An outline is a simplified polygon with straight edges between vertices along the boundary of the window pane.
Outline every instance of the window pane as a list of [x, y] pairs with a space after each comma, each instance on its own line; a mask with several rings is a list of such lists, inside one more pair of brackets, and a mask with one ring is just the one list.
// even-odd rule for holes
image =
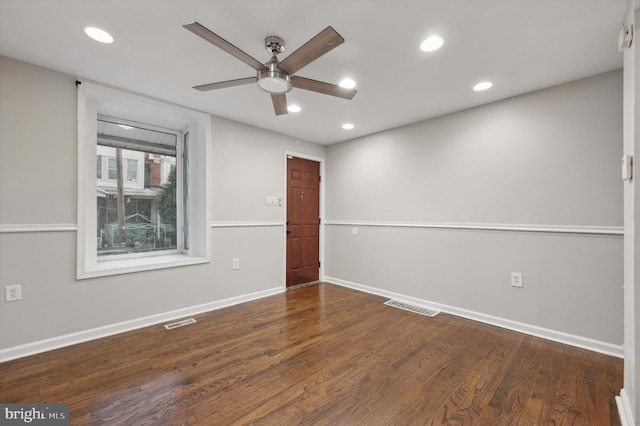
[[97, 171], [97, 179], [101, 179], [102, 177], [102, 157], [101, 155], [97, 155], [96, 169]]
[[131, 182], [133, 181], [133, 182], [137, 181], [137, 164], [138, 164], [137, 160], [127, 159], [127, 180]]
[[[97, 220], [98, 256], [117, 255], [178, 249], [176, 214], [176, 157], [152, 153], [141, 150], [133, 150], [97, 145], [99, 156], [108, 157], [109, 181], [97, 179]], [[117, 180], [118, 167], [122, 168], [121, 172], [125, 178], [120, 184]], [[145, 179], [139, 178], [138, 164], [145, 165], [140, 169], [145, 171]], [[123, 160], [119, 165], [115, 158], [121, 155]]]
[[117, 179], [117, 171], [116, 158], [111, 156], [108, 160], [108, 178], [113, 180]]

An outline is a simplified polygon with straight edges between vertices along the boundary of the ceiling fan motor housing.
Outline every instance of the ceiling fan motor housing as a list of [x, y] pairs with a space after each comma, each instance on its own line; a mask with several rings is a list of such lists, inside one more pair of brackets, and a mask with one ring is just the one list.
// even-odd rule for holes
[[285, 43], [283, 39], [277, 36], [269, 36], [265, 38], [265, 47], [268, 52], [272, 54], [272, 59], [265, 65], [269, 70], [259, 70], [257, 74], [257, 82], [259, 87], [263, 90], [269, 93], [276, 94], [287, 93], [292, 89], [291, 76], [283, 71], [278, 66], [277, 54], [282, 53], [285, 49]]

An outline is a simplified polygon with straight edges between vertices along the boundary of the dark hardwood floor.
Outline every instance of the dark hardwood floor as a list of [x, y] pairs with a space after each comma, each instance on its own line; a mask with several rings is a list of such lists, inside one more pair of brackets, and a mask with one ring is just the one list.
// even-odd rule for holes
[[622, 386], [623, 360], [443, 314], [430, 318], [383, 305], [384, 298], [321, 283], [244, 304], [195, 316], [197, 323], [172, 330], [154, 326], [0, 364], [0, 402], [69, 403], [71, 425], [216, 425], [241, 424], [290, 425], [304, 424], [375, 425], [441, 424], [454, 425], [620, 425], [614, 399]]

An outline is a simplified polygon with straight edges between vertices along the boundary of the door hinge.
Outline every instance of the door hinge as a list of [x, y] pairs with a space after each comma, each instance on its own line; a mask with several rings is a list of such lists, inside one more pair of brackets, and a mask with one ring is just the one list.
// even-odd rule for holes
[[618, 48], [619, 53], [625, 49], [626, 49], [631, 47], [633, 42], [634, 36], [634, 31], [633, 25], [623, 25], [619, 33]]
[[623, 181], [631, 181], [633, 178], [633, 156], [631, 155], [625, 155], [622, 159], [622, 177]]
[[321, 267], [321, 263], [319, 260], [318, 265], [319, 269]]

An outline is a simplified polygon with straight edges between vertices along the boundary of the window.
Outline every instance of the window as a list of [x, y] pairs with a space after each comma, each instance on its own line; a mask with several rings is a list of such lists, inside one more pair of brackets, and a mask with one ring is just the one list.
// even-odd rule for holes
[[97, 175], [97, 179], [101, 179], [102, 177], [102, 169], [103, 165], [102, 164], [103, 158], [101, 155], [97, 155], [97, 161], [96, 165]]
[[210, 140], [210, 116], [129, 93], [91, 83], [82, 83], [78, 89], [78, 279], [202, 263], [210, 261], [210, 218], [208, 157]]
[[115, 180], [117, 177], [117, 165], [116, 158], [114, 157], [108, 157], [108, 178], [111, 180]]
[[128, 161], [127, 159], [127, 181], [132, 182], [136, 182], [137, 180], [137, 165], [138, 161], [129, 159]]

